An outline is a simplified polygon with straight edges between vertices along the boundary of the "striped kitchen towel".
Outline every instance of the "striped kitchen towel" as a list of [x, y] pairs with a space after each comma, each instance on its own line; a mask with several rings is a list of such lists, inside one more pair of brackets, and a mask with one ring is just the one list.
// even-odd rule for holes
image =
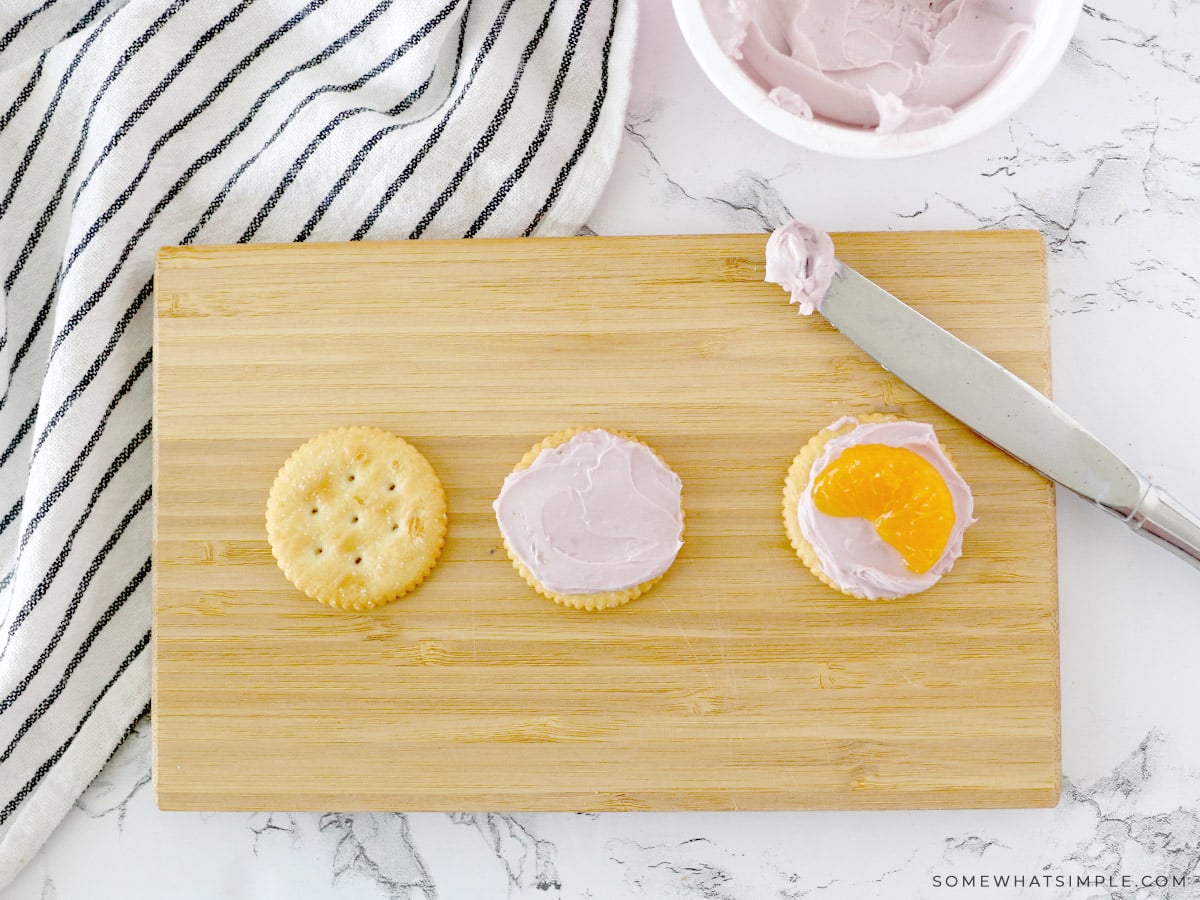
[[575, 233], [589, 214], [612, 168], [629, 91], [636, 12], [631, 0], [0, 0], [0, 645], [0, 886], [28, 861], [107, 759], [149, 699], [151, 488], [151, 277], [156, 248], [167, 244], [560, 234]]

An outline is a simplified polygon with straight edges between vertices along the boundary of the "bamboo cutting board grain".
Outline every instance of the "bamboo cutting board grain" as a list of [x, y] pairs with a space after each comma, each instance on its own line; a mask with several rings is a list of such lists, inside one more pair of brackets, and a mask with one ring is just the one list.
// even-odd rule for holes
[[[800, 320], [778, 287], [762, 283], [764, 235], [164, 248], [156, 275], [155, 418], [154, 777], [162, 809], [541, 810], [876, 808], [1054, 805], [1060, 788], [1059, 682], [1053, 489], [899, 383], [818, 318]], [[890, 603], [849, 600], [820, 585], [794, 556], [781, 527], [780, 494], [787, 463], [814, 432], [840, 415], [886, 411], [933, 421], [977, 495], [977, 516], [956, 569], [929, 593]], [[506, 560], [490, 505], [506, 473], [542, 436], [572, 425], [601, 425], [633, 432], [653, 445], [682, 477], [689, 532], [678, 561], [652, 593], [617, 610], [589, 614], [562, 609], [532, 593]], [[447, 489], [451, 528], [441, 561], [422, 588], [380, 611], [347, 615], [300, 596], [273, 563], [262, 519], [272, 477], [294, 448], [319, 431], [345, 424], [374, 424], [404, 435], [432, 460]], [[840, 257], [1042, 389], [1049, 389], [1044, 243], [1032, 231], [835, 235]]]

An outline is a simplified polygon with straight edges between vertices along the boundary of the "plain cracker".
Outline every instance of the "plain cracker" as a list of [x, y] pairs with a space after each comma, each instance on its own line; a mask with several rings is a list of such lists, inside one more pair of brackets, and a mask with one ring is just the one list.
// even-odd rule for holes
[[354, 427], [331, 430], [315, 437], [297, 449], [278, 472], [267, 503], [267, 530], [272, 552], [287, 578], [308, 596], [341, 609], [367, 610], [398, 598], [418, 586], [437, 562], [447, 531], [447, 507], [443, 488], [431, 465], [420, 452], [398, 436], [378, 428]]

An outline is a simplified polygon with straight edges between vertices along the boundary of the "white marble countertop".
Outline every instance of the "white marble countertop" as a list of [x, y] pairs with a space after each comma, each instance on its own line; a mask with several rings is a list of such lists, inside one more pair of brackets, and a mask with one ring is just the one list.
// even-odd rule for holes
[[[234, 898], [670, 897], [859, 899], [869, 897], [1195, 898], [1200, 890], [1200, 574], [1073, 496], [1059, 493], [1059, 532], [1064, 790], [1053, 810], [844, 813], [614, 814], [167, 814], [156, 810], [149, 782], [150, 727], [144, 719], [6, 896], [17, 898]], [[1054, 393], [1060, 404], [1141, 470], [1200, 510], [1200, 56], [1200, 2], [1099, 0], [1086, 7], [1076, 39], [1050, 82], [1009, 122], [947, 152], [913, 160], [866, 163], [823, 157], [778, 140], [739, 114], [707, 83], [685, 48], [665, 0], [642, 0], [638, 57], [625, 137], [612, 182], [589, 224], [597, 234], [763, 231], [792, 214], [834, 231], [1012, 227], [1041, 229], [1048, 243]], [[956, 887], [952, 879], [987, 875], [1025, 876], [1025, 887]], [[1143, 878], [1173, 878], [1184, 885], [1142, 885]], [[1077, 886], [1076, 877], [1105, 878], [1103, 885]]]

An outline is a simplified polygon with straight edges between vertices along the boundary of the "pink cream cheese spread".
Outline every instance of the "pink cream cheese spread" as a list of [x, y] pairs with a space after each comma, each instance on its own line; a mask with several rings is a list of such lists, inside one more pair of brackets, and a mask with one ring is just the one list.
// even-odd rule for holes
[[796, 221], [791, 221], [778, 226], [767, 241], [766, 251], [765, 280], [777, 284], [790, 293], [790, 302], [798, 305], [800, 315], [810, 315], [818, 310], [834, 278], [840, 271], [841, 265], [834, 256], [834, 245], [828, 234], [813, 227]]
[[722, 49], [768, 92], [769, 98], [792, 114], [889, 133], [919, 130], [941, 124], [995, 80], [1033, 30], [1040, 0], [702, 0], [705, 14]]
[[494, 505], [498, 523], [509, 547], [543, 587], [559, 594], [586, 594], [625, 590], [658, 577], [670, 567], [683, 543], [682, 480], [647, 447], [600, 429], [580, 432], [561, 445], [542, 451], [530, 466], [509, 474]]
[[[848, 425], [857, 425], [853, 430], [830, 440], [812, 468], [808, 483], [800, 496], [797, 511], [798, 524], [804, 537], [813, 547], [824, 573], [844, 591], [870, 599], [895, 598], [927, 590], [949, 571], [961, 555], [964, 532], [973, 521], [973, 497], [969, 488], [942, 450], [932, 426], [922, 422], [905, 421], [859, 424], [853, 417], [843, 417], [828, 428], [836, 430]], [[817, 509], [812, 496], [813, 486], [822, 471], [850, 447], [858, 444], [878, 444], [906, 449], [919, 454], [938, 471], [951, 494], [955, 521], [943, 552], [932, 568], [922, 574], [912, 573], [899, 552], [880, 538], [869, 520], [852, 516], [829, 516]]]

